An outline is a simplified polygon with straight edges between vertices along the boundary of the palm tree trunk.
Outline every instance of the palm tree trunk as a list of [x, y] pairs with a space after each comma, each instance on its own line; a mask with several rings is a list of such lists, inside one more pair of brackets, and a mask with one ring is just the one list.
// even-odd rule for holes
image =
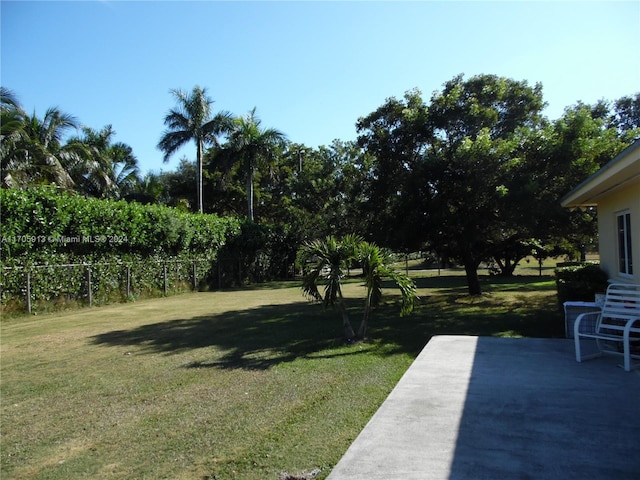
[[196, 178], [197, 186], [197, 195], [198, 209], [199, 213], [203, 213], [203, 193], [202, 178], [203, 174], [202, 159], [202, 152], [203, 148], [202, 143], [202, 139], [198, 138], [196, 141], [197, 145], [197, 180]]
[[369, 292], [367, 296], [362, 322], [361, 322], [358, 333], [358, 339], [363, 340], [365, 337], [368, 326], [368, 322], [371, 308], [371, 292]]
[[339, 294], [340, 298], [339, 302], [342, 316], [344, 332], [347, 340], [351, 340], [355, 337], [355, 333], [349, 320], [344, 299], [341, 292]]
[[248, 166], [247, 181], [247, 186], [246, 184], [247, 192], [248, 212], [248, 216], [251, 221], [255, 220], [254, 219], [253, 202], [253, 167], [251, 164]]
[[253, 221], [253, 171], [249, 169], [249, 174], [247, 177], [247, 209], [249, 217], [249, 220]]

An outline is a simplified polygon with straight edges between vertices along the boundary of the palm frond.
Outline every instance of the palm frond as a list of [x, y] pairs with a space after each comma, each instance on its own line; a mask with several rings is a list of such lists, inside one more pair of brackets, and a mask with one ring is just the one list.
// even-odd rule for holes
[[185, 144], [192, 140], [191, 132], [184, 130], [180, 130], [176, 131], [166, 130], [158, 144], [158, 148], [164, 152], [163, 161], [167, 163], [172, 154]]
[[191, 130], [193, 122], [187, 115], [185, 112], [179, 111], [175, 109], [171, 109], [166, 115], [164, 121], [165, 126], [170, 130]]
[[[353, 257], [354, 247], [349, 244], [345, 244], [332, 236], [328, 236], [324, 239], [305, 242], [298, 253], [298, 263], [302, 264], [308, 272], [303, 279], [303, 291], [317, 300], [322, 301], [327, 306], [332, 306], [341, 299], [341, 283], [344, 277], [344, 267]], [[320, 285], [324, 285], [323, 294], [318, 293]]]
[[16, 94], [11, 90], [5, 87], [0, 87], [0, 110], [4, 111], [4, 110], [8, 109], [13, 110], [21, 110], [20, 103]]
[[226, 134], [232, 132], [235, 124], [233, 115], [230, 112], [222, 111], [216, 114], [213, 118], [204, 124], [203, 124], [201, 129], [205, 139], [209, 143], [218, 147], [219, 143], [216, 136]]
[[302, 289], [305, 296], [317, 301], [322, 301], [322, 296], [318, 289], [318, 279], [320, 271], [314, 269], [307, 273], [303, 278]]
[[412, 312], [414, 307], [415, 301], [419, 299], [416, 293], [416, 286], [412, 279], [403, 273], [390, 268], [386, 273], [386, 276], [392, 280], [400, 290], [402, 299], [400, 316], [404, 316]]
[[41, 124], [40, 135], [41, 142], [46, 145], [53, 143], [59, 144], [61, 141], [66, 131], [71, 128], [78, 128], [78, 123], [76, 119], [73, 115], [67, 114], [61, 111], [56, 107], [51, 107], [46, 111]]

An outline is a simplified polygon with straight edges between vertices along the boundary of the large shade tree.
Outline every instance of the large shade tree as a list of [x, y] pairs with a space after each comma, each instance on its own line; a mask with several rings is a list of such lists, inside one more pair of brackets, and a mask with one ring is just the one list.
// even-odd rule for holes
[[218, 136], [231, 130], [233, 123], [233, 119], [230, 113], [223, 111], [213, 114], [212, 110], [213, 100], [207, 96], [206, 89], [196, 85], [190, 93], [179, 89], [170, 90], [176, 101], [176, 107], [170, 110], [165, 117], [164, 121], [166, 128], [157, 147], [164, 152], [164, 163], [180, 148], [191, 141], [196, 143], [196, 154], [197, 174], [196, 179], [198, 212], [203, 213], [203, 179], [202, 170], [204, 150], [206, 145], [218, 145]]
[[523, 128], [535, 128], [542, 120], [540, 112], [544, 106], [540, 84], [531, 88], [527, 83], [490, 75], [480, 75], [466, 80], [460, 75], [446, 83], [442, 91], [434, 93], [429, 104], [423, 101], [418, 91], [408, 92], [404, 100], [390, 99], [380, 108], [358, 122], [360, 144], [377, 158], [370, 197], [381, 204], [382, 217], [399, 220], [402, 243], [409, 244], [422, 240], [444, 256], [458, 259], [464, 265], [470, 294], [481, 294], [478, 270], [480, 263], [491, 255], [492, 247], [513, 235], [508, 227], [514, 220], [503, 215], [512, 193], [508, 186], [517, 171], [517, 164], [512, 161], [518, 146], [517, 133]]
[[368, 155], [366, 162], [359, 171], [364, 176], [360, 195], [367, 207], [360, 213], [368, 221], [368, 236], [378, 244], [397, 251], [405, 250], [418, 250], [425, 244], [426, 220], [425, 214], [428, 183], [425, 180], [425, 167], [424, 154], [430, 140], [427, 124], [428, 109], [419, 90], [412, 90], [405, 93], [404, 99], [389, 98], [383, 105], [367, 116], [359, 119], [356, 125], [359, 133], [358, 143]]
[[458, 76], [448, 82], [426, 102], [417, 90], [408, 92], [403, 99], [389, 99], [377, 110], [358, 121], [359, 143], [374, 159], [366, 190], [372, 211], [376, 212], [370, 233], [383, 245], [397, 249], [422, 244], [446, 258], [458, 260], [464, 265], [470, 294], [481, 294], [478, 270], [481, 262], [495, 260], [504, 274], [512, 273], [519, 259], [535, 251], [558, 251], [552, 247], [562, 243], [561, 237], [573, 236], [572, 243], [584, 241], [593, 225], [593, 212], [569, 212], [560, 208], [559, 199], [625, 147], [636, 134], [638, 97], [625, 97], [612, 104], [601, 102], [594, 106], [579, 105], [567, 109], [563, 118], [551, 123], [541, 113], [544, 107], [541, 85], [489, 75], [480, 75], [468, 79]]
[[427, 160], [427, 177], [431, 183], [428, 202], [430, 221], [429, 236], [432, 243], [438, 243], [464, 264], [470, 294], [481, 294], [478, 272], [480, 262], [489, 259], [495, 249], [519, 239], [521, 234], [517, 229], [519, 224], [525, 224], [526, 215], [513, 208], [515, 197], [522, 192], [512, 180], [518, 177], [522, 164], [519, 160], [519, 148], [523, 130], [538, 128], [544, 120], [541, 114], [544, 104], [541, 85], [530, 86], [526, 81], [518, 81], [491, 75], [481, 75], [465, 80], [461, 75], [446, 83], [442, 91], [432, 96], [427, 123], [431, 137], [430, 148], [425, 156]]
[[[532, 230], [538, 234], [538, 238], [548, 239], [547, 245], [559, 245], [566, 253], [575, 254], [581, 247], [595, 241], [596, 234], [595, 209], [571, 211], [560, 206], [560, 199], [580, 183], [594, 173], [627, 147], [640, 132], [637, 128], [620, 129], [616, 121], [612, 121], [612, 110], [600, 101], [595, 107], [580, 103], [566, 108], [563, 116], [537, 132], [527, 143], [527, 163], [521, 175], [521, 181], [526, 182], [526, 190], [534, 193], [535, 202], [517, 201], [523, 208], [530, 212], [529, 218], [535, 222]], [[593, 249], [598, 247], [592, 243]]]
[[329, 234], [344, 235], [353, 232], [360, 232], [360, 224], [354, 221], [358, 214], [359, 199], [354, 191], [362, 185], [357, 162], [357, 156], [360, 150], [350, 142], [341, 142], [336, 140], [329, 146], [323, 146], [313, 149], [301, 144], [288, 144], [286, 149], [278, 156], [278, 163], [273, 166], [273, 174], [262, 178], [262, 183], [255, 183], [260, 186], [262, 197], [269, 201], [270, 207], [268, 211], [261, 215], [261, 219], [271, 222], [284, 222], [291, 227], [300, 231], [301, 235], [306, 239], [312, 231], [314, 237], [322, 238]]

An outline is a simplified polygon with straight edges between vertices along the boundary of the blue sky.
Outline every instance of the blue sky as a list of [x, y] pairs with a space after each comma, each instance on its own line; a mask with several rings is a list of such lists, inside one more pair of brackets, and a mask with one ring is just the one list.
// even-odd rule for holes
[[164, 129], [163, 116], [175, 104], [168, 91], [173, 88], [191, 89], [196, 83], [207, 88], [216, 110], [227, 110], [240, 116], [255, 106], [264, 126], [280, 129], [293, 141], [313, 147], [330, 144], [333, 139], [356, 140], [355, 121], [376, 109], [389, 97], [401, 97], [408, 89], [419, 88], [427, 98], [455, 75], [495, 74], [542, 85], [549, 119], [560, 118], [564, 109], [580, 100], [591, 104], [600, 99], [613, 100], [640, 91], [640, 2], [559, 1], [551, 2], [498, 1], [328, 2], [100, 1], [0, 1], [1, 26], [1, 84], [17, 94], [25, 110], [42, 116], [48, 107], [57, 106], [94, 130], [111, 123], [117, 134], [115, 140], [131, 144], [143, 172], [173, 170], [181, 157], [195, 158], [195, 146], [184, 147], [166, 164], [162, 164], [162, 153], [155, 147]]

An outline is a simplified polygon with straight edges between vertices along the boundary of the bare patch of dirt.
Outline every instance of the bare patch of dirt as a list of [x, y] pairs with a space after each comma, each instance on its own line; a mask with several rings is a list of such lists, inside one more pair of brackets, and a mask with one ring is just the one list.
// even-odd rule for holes
[[278, 480], [311, 480], [315, 478], [321, 471], [318, 467], [310, 472], [303, 471], [299, 474], [292, 474], [285, 472], [281, 472], [279, 475]]

